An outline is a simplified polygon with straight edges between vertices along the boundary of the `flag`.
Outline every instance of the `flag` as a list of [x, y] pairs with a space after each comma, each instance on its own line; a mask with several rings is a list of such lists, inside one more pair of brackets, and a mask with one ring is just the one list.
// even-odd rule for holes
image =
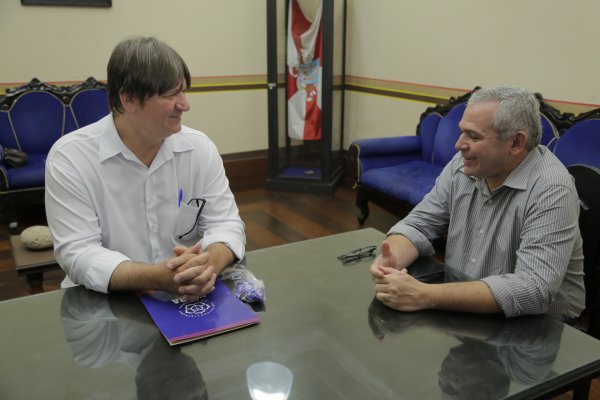
[[322, 56], [322, 26], [321, 22], [322, 6], [322, 0], [319, 4], [314, 20], [310, 21], [304, 14], [300, 8], [297, 0], [290, 0], [288, 21], [287, 68], [288, 133], [291, 138], [303, 140], [321, 140], [321, 106]]

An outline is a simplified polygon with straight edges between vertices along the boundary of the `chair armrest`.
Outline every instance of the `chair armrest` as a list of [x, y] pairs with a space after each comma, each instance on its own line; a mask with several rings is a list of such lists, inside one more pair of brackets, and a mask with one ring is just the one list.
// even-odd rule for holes
[[422, 158], [421, 154], [421, 139], [417, 136], [402, 136], [398, 137], [374, 138], [356, 140], [350, 146], [349, 152], [350, 164], [350, 175], [355, 184], [359, 182], [362, 174], [371, 168], [377, 168], [395, 165], [399, 163]]
[[369, 156], [367, 157], [376, 156], [405, 155], [411, 155], [416, 154], [420, 155], [421, 151], [421, 141], [419, 136], [399, 136], [397, 137], [373, 138], [355, 140], [351, 145], [351, 147], [356, 146], [358, 151], [358, 157]]

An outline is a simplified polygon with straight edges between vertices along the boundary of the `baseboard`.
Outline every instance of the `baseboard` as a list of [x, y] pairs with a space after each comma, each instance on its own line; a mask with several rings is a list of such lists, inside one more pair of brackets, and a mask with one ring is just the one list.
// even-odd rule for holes
[[230, 186], [233, 191], [247, 189], [257, 188], [266, 186], [265, 185], [268, 174], [268, 150], [252, 151], [222, 155], [225, 171], [229, 180]]

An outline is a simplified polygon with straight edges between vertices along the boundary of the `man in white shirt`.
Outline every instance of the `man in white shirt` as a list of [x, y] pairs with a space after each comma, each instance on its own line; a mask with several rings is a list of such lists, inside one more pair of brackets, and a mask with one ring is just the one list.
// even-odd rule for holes
[[124, 40], [115, 47], [107, 66], [108, 94], [112, 113], [97, 122], [66, 135], [56, 142], [49, 153], [46, 165], [46, 209], [57, 261], [67, 274], [62, 287], [78, 284], [100, 292], [153, 289], [179, 294], [187, 301], [213, 291], [216, 278], [224, 268], [243, 257], [245, 248], [244, 228], [217, 149], [205, 134], [181, 125], [182, 114], [190, 109], [185, 93], [191, 83], [190, 73], [183, 59], [170, 47], [154, 38], [137, 37]]

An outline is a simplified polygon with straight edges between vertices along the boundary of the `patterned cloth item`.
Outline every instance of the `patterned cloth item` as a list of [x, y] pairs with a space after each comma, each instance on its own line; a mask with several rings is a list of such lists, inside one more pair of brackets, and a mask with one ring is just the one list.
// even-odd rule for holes
[[234, 283], [235, 293], [241, 301], [250, 302], [264, 302], [265, 298], [265, 286], [263, 281], [256, 278], [252, 272], [246, 268], [246, 260], [244, 257], [242, 260], [227, 268], [221, 273], [221, 278], [224, 280], [229, 280]]

